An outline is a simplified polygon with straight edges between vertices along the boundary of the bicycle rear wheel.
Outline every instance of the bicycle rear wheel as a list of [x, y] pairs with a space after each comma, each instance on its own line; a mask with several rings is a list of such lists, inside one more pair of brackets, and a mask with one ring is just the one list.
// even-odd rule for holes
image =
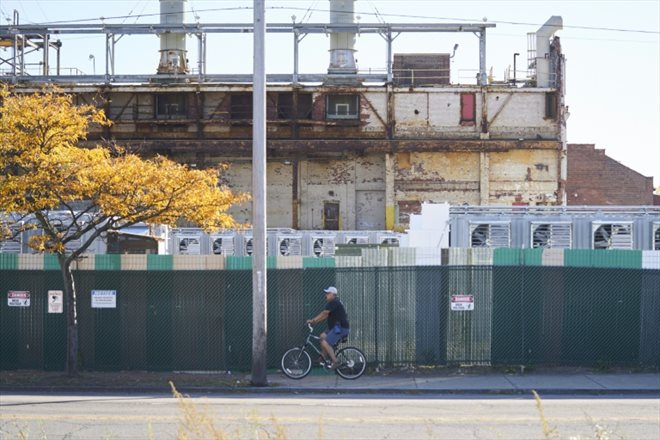
[[335, 371], [342, 379], [353, 380], [359, 378], [364, 372], [366, 368], [366, 357], [360, 350], [354, 347], [346, 347], [341, 349], [337, 353], [337, 360], [339, 365]]
[[281, 359], [281, 368], [283, 373], [288, 377], [292, 379], [301, 379], [308, 375], [311, 369], [312, 363], [309, 354], [304, 350], [299, 347], [288, 349]]

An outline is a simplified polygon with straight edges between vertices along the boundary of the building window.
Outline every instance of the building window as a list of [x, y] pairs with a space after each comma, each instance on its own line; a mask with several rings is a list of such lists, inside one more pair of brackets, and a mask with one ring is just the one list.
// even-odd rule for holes
[[156, 118], [181, 118], [187, 116], [186, 99], [185, 94], [179, 93], [170, 93], [166, 94], [159, 94], [155, 96]]
[[283, 92], [277, 94], [277, 115], [278, 119], [312, 119], [312, 93], [297, 93], [297, 115], [294, 109], [295, 108], [294, 101], [294, 94], [290, 92]]
[[461, 116], [460, 120], [461, 124], [472, 125], [476, 122], [476, 93], [461, 93]]
[[251, 93], [235, 93], [231, 95], [231, 99], [230, 118], [233, 120], [238, 120], [253, 119], [253, 99]]
[[345, 119], [352, 120], [359, 119], [359, 95], [338, 94], [336, 95], [326, 95], [326, 115], [327, 119]]
[[545, 118], [550, 119], [556, 119], [557, 115], [557, 94], [554, 92], [549, 92], [545, 94]]

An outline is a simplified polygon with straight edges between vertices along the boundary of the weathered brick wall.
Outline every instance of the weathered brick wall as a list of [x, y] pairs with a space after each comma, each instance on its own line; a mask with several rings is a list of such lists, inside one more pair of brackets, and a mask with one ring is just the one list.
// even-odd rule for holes
[[653, 205], [653, 182], [652, 177], [646, 177], [607, 156], [604, 149], [596, 149], [593, 144], [568, 144], [567, 204], [572, 205]]

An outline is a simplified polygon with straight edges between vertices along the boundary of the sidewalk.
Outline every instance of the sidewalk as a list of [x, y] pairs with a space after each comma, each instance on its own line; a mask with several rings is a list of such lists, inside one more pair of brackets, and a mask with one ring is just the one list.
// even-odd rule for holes
[[65, 392], [102, 392], [171, 393], [169, 381], [174, 382], [178, 390], [187, 393], [290, 394], [361, 394], [446, 395], [450, 394], [530, 395], [533, 389], [541, 394], [573, 394], [596, 395], [636, 394], [660, 396], [660, 372], [617, 372], [603, 373], [583, 370], [512, 373], [481, 371], [465, 371], [407, 372], [388, 374], [379, 373], [367, 374], [356, 380], [345, 380], [330, 372], [314, 369], [310, 375], [300, 380], [292, 380], [278, 372], [271, 372], [267, 377], [268, 385], [264, 387], [251, 387], [249, 374], [229, 374], [221, 372], [157, 373], [128, 371], [113, 373], [83, 373], [79, 378], [69, 379], [61, 373], [47, 373], [31, 371], [17, 372], [0, 372], [5, 377], [0, 377], [0, 392], [40, 392], [44, 391]]
[[660, 373], [625, 373], [603, 374], [586, 373], [572, 374], [539, 374], [535, 373], [515, 374], [491, 373], [493, 374], [456, 374], [437, 376], [365, 376], [353, 381], [347, 381], [333, 375], [321, 375], [309, 376], [301, 380], [291, 380], [280, 374], [268, 376], [269, 385], [275, 389], [298, 393], [398, 393], [421, 394], [530, 394], [534, 390], [540, 393], [555, 394], [653, 394], [660, 396]]

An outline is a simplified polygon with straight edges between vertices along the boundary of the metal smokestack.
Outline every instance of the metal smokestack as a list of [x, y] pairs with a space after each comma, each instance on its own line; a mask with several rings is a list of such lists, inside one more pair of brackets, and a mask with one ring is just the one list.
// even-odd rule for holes
[[[158, 74], [185, 74], [188, 72], [186, 44], [186, 34], [182, 32], [169, 32], [160, 34], [160, 62], [157, 70]], [[184, 5], [187, 0], [160, 0], [160, 24], [175, 25], [181, 25], [184, 23], [185, 13]]]
[[[355, 37], [355, 32], [332, 32], [330, 35], [330, 64], [328, 70], [328, 74], [357, 74], [357, 69], [354, 55]], [[330, 4], [330, 20], [331, 24], [354, 24], [354, 6], [355, 0], [329, 0]]]

